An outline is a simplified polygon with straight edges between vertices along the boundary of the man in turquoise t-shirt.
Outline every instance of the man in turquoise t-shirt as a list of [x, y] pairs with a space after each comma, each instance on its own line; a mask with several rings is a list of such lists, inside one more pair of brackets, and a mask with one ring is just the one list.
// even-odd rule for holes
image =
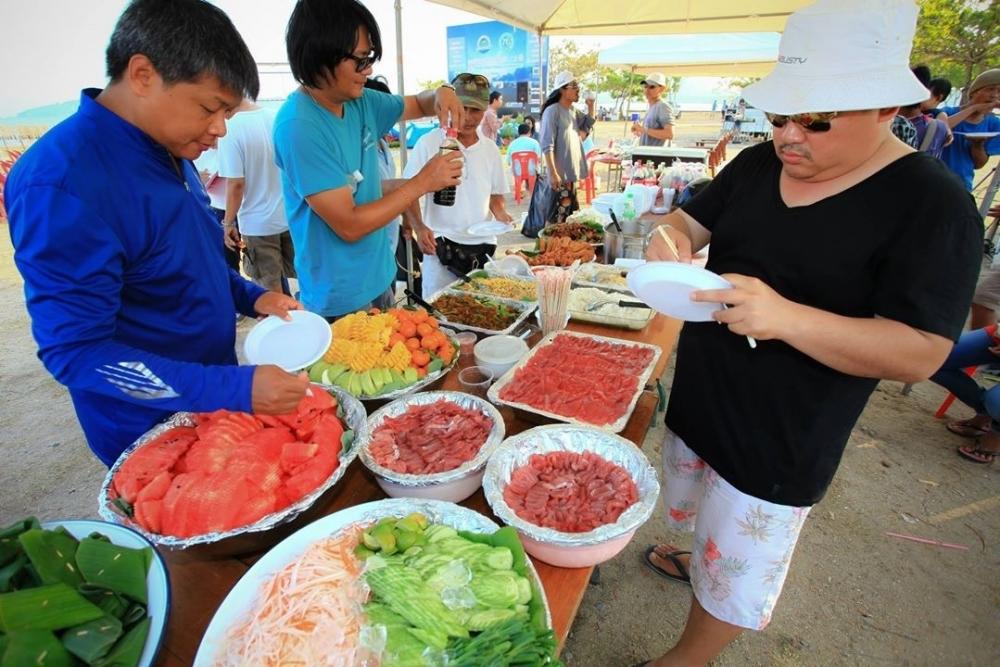
[[961, 178], [970, 191], [973, 186], [973, 175], [975, 170], [984, 167], [990, 155], [1000, 154], [1000, 136], [989, 138], [978, 138], [970, 135], [993, 133], [1000, 132], [1000, 118], [992, 114], [992, 110], [1000, 106], [1000, 69], [991, 69], [980, 74], [969, 87], [969, 102], [962, 107], [946, 107], [941, 110], [947, 114], [954, 136], [954, 141], [943, 150], [942, 158], [949, 168]]
[[363, 86], [381, 52], [380, 31], [370, 11], [355, 0], [298, 0], [286, 30], [287, 52], [293, 75], [302, 86], [290, 95], [276, 117], [274, 134], [276, 162], [281, 170], [285, 205], [295, 252], [295, 266], [301, 289], [300, 300], [306, 308], [330, 319], [361, 309], [391, 305], [395, 268], [386, 226], [422, 195], [458, 184], [462, 166], [460, 155], [434, 157], [413, 179], [393, 181], [384, 193], [378, 167], [377, 141], [401, 118], [410, 119], [437, 114], [442, 125], [461, 125], [463, 109], [452, 87], [446, 86], [405, 98], [367, 89]]

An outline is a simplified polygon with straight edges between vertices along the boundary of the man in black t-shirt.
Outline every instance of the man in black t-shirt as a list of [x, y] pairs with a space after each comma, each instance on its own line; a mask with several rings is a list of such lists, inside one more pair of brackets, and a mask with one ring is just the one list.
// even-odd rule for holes
[[666, 423], [663, 494], [668, 526], [695, 532], [691, 552], [660, 544], [646, 550], [646, 564], [665, 577], [692, 583], [694, 597], [687, 625], [675, 647], [651, 665], [705, 665], [745, 629], [764, 629], [780, 593], [799, 532], [811, 507], [822, 498], [837, 468], [850, 432], [880, 378], [916, 383], [937, 371], [960, 333], [975, 284], [983, 228], [971, 197], [940, 161], [915, 151], [892, 136], [889, 126], [899, 106], [920, 102], [928, 94], [909, 70], [908, 59], [918, 10], [911, 1], [820, 0], [789, 17], [774, 72], [743, 91], [748, 104], [765, 111], [774, 128], [774, 140], [742, 151], [703, 192], [662, 221], [663, 229], [653, 229], [647, 259], [690, 261], [692, 253], [711, 243], [707, 267], [730, 281], [732, 289], [694, 292], [693, 300], [729, 305], [713, 314], [717, 322], [688, 322], [682, 330]]

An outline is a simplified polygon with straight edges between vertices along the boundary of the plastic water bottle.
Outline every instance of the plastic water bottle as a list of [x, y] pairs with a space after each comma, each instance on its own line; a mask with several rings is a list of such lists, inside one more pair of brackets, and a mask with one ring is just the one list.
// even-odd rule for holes
[[638, 227], [636, 210], [633, 191], [625, 193], [625, 200], [623, 205], [622, 222], [622, 232], [629, 234], [633, 234], [637, 232]]
[[[457, 186], [448, 186], [443, 189], [436, 191], [433, 196], [433, 202], [440, 206], [453, 206], [455, 202], [456, 192]], [[459, 151], [460, 147], [457, 137], [457, 130], [454, 128], [448, 128], [444, 139], [440, 147], [441, 154], [450, 154], [451, 151]]]

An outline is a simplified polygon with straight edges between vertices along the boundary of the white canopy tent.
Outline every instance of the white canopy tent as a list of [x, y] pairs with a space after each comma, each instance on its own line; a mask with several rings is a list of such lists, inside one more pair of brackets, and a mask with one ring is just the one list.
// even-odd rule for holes
[[776, 62], [780, 33], [763, 33], [692, 34], [651, 37], [638, 37], [601, 51], [598, 58], [598, 64], [607, 66], [626, 68], [639, 73], [662, 72], [670, 76], [699, 76], [760, 77], [770, 72]]
[[617, 2], [605, 0], [429, 0], [437, 3], [508, 23], [542, 35], [639, 35], [693, 33], [758, 32], [781, 32], [790, 13], [807, 4], [812, 0], [669, 0], [653, 1], [621, 0]]

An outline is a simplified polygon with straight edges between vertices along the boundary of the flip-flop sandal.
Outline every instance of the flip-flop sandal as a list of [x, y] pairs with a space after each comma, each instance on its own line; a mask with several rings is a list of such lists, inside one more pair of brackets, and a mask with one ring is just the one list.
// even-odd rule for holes
[[678, 556], [690, 554], [692, 552], [679, 550], [664, 554], [656, 554], [661, 558], [669, 559], [680, 575], [675, 575], [665, 571], [656, 565], [651, 561], [650, 556], [655, 551], [657, 544], [647, 548], [644, 553], [643, 561], [646, 566], [662, 577], [685, 584], [690, 584], [691, 582], [688, 570], [679, 559]]
[[995, 458], [1000, 457], [1000, 451], [995, 451], [982, 449], [978, 446], [964, 446], [957, 449], [959, 455], [969, 460], [979, 464], [991, 464]]
[[960, 436], [972, 438], [979, 437], [988, 433], [991, 429], [976, 426], [970, 423], [971, 419], [946, 423], [946, 428], [951, 432]]

